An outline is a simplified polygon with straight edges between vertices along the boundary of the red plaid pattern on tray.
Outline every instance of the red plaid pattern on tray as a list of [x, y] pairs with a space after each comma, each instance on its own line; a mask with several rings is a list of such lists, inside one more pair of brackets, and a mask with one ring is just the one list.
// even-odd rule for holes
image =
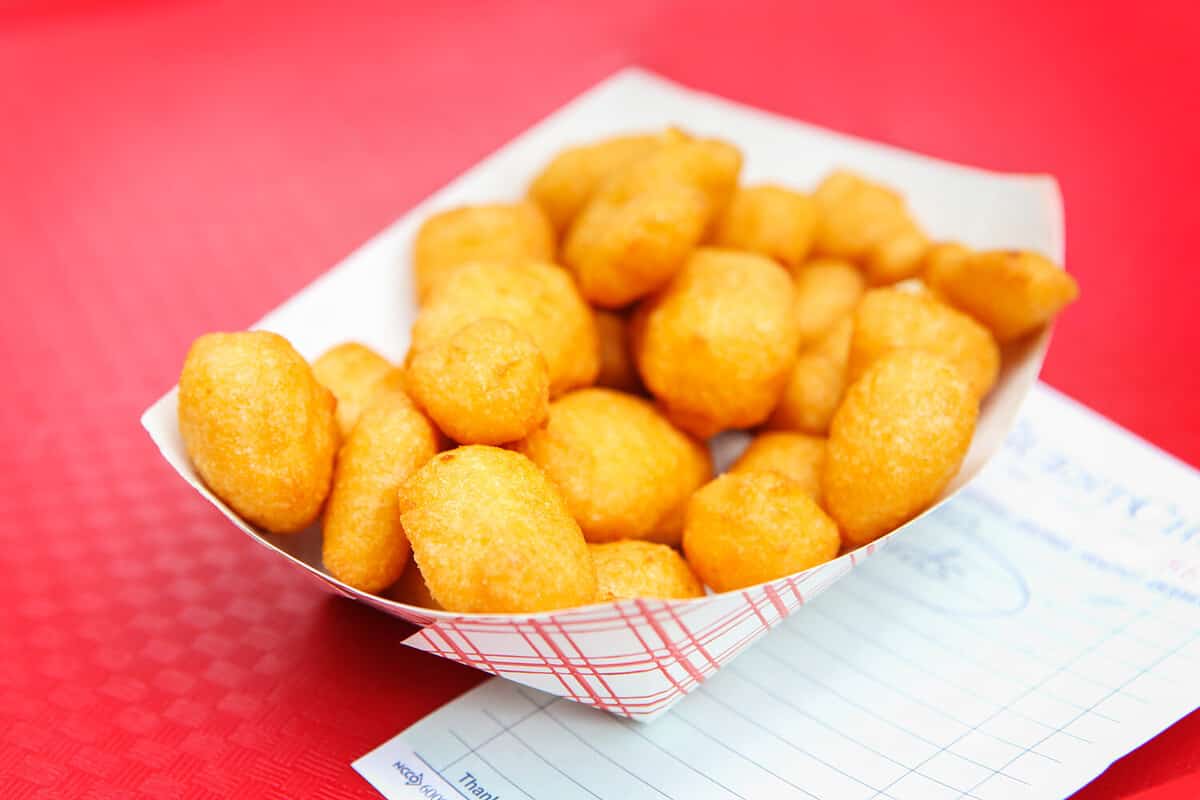
[[426, 627], [404, 641], [406, 645], [554, 694], [633, 719], [648, 720], [660, 714], [792, 613], [878, 550], [878, 543], [805, 573], [741, 591], [694, 601], [633, 600], [523, 619], [475, 617], [423, 619], [402, 608], [382, 602], [372, 605]]

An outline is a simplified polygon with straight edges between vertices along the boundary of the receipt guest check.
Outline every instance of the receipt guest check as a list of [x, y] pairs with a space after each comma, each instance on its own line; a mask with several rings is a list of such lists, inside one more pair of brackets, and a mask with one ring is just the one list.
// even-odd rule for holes
[[811, 602], [659, 719], [649, 724], [633, 722], [495, 678], [433, 713], [353, 764], [387, 799], [564, 800], [576, 798], [795, 798], [853, 800], [978, 800], [1067, 797], [1113, 762], [1200, 705], [1200, 474], [1045, 386], [1036, 388], [1004, 448], [973, 486]]

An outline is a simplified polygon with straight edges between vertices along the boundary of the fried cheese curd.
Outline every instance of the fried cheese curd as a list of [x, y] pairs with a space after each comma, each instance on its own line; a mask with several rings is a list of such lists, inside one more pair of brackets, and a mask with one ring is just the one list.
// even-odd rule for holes
[[1006, 343], [1019, 338], [1043, 326], [1078, 297], [1079, 287], [1074, 278], [1045, 257], [1030, 251], [1008, 251], [958, 252], [941, 250], [941, 257], [926, 261], [926, 280], [947, 302], [970, 315], [987, 327], [999, 342]]
[[[647, 541], [679, 547], [688, 503], [684, 502], [677, 505], [645, 539]], [[681, 483], [686, 482], [694, 487], [702, 486], [712, 478], [714, 473], [714, 465], [711, 453], [704, 442], [699, 442], [699, 448], [694, 451], [695, 457], [686, 459], [683, 467], [688, 477], [680, 477], [676, 479]]]
[[825, 435], [844, 392], [853, 326], [852, 316], [846, 316], [836, 323], [820, 338], [801, 350], [791, 371], [779, 401], [764, 425], [767, 430], [787, 430], [816, 435]]
[[553, 261], [557, 243], [553, 227], [539, 206], [531, 202], [525, 201], [516, 203], [463, 206], [435, 214], [427, 219], [418, 230], [413, 249], [413, 271], [418, 300], [423, 303], [434, 287], [462, 264], [477, 261]]
[[927, 289], [945, 301], [938, 287], [945, 278], [957, 270], [960, 262], [971, 253], [970, 249], [956, 242], [940, 242], [932, 245], [925, 254], [920, 279]]
[[687, 561], [703, 582], [718, 592], [731, 591], [789, 575], [824, 563], [838, 555], [839, 539], [837, 525], [799, 484], [775, 472], [724, 473], [694, 494], [688, 506], [683, 539], [683, 548]]
[[869, 283], [876, 285], [888, 284], [916, 275], [922, 267], [924, 254], [929, 245], [928, 239], [911, 216], [901, 195], [882, 185], [875, 183], [847, 170], [837, 170], [824, 179], [813, 195], [818, 208], [818, 222], [814, 249], [816, 254], [854, 261], [862, 266]]
[[794, 481], [819, 503], [821, 475], [825, 456], [826, 440], [822, 437], [790, 432], [765, 432], [756, 436], [729, 469], [731, 473], [752, 472], [775, 472]]
[[401, 524], [397, 498], [400, 485], [439, 451], [439, 437], [431, 422], [405, 397], [392, 396], [375, 402], [364, 412], [339, 451], [330, 495], [324, 513], [322, 555], [324, 565], [331, 575], [350, 586], [366, 592], [380, 593], [398, 580], [410, 558], [410, 545]]
[[591, 196], [604, 180], [627, 165], [650, 153], [670, 139], [672, 132], [661, 134], [638, 134], [617, 136], [591, 143], [566, 148], [558, 153], [530, 184], [528, 197], [539, 205], [559, 234], [564, 233]]
[[390, 399], [411, 400], [407, 391], [407, 381], [405, 370], [401, 367], [392, 367], [377, 381], [373, 385], [366, 401], [366, 407], [370, 407], [378, 403], [387, 401]]
[[628, 323], [624, 316], [610, 311], [595, 310], [596, 331], [599, 342], [599, 369], [596, 380], [596, 385], [611, 388], [630, 393], [641, 393], [643, 389], [632, 354]]
[[822, 499], [825, 507], [838, 524], [846, 545], [852, 548], [867, 544], [917, 516], [935, 501], [959, 469], [973, 435], [978, 411], [977, 397], [959, 370], [944, 357], [922, 350], [896, 350], [876, 360], [848, 390], [832, 421], [822, 476]]
[[434, 599], [414, 558], [410, 559], [398, 581], [387, 591], [386, 596], [390, 599], [400, 603], [433, 610], [445, 610], [442, 606]]
[[876, 360], [893, 351], [912, 348], [924, 350], [944, 357], [960, 371], [977, 400], [981, 400], [995, 384], [1000, 364], [999, 347], [988, 330], [969, 316], [927, 294], [916, 294], [893, 288], [869, 290], [856, 310], [849, 355], [848, 381], [853, 382]]
[[597, 601], [608, 601], [641, 598], [668, 599], [684, 599], [705, 596], [703, 585], [678, 551], [668, 545], [636, 540], [620, 540], [601, 544], [589, 543], [588, 548], [595, 565], [598, 589]]
[[368, 402], [377, 384], [394, 367], [389, 361], [367, 346], [357, 342], [345, 342], [330, 349], [313, 361], [312, 370], [318, 381], [329, 389], [337, 400], [336, 415], [339, 430], [343, 438], [348, 436]]
[[589, 542], [601, 542], [622, 539], [646, 539], [678, 545], [682, 527], [682, 510], [691, 494], [711, 476], [712, 468], [708, 449], [671, 425], [649, 401], [611, 390], [592, 387], [572, 392], [552, 403], [547, 423], [513, 446], [540, 467], [561, 491], [572, 514]]
[[468, 324], [488, 317], [506, 321], [529, 336], [545, 358], [549, 373], [551, 398], [556, 397], [575, 387], [591, 385], [599, 369], [598, 343], [593, 313], [580, 296], [569, 275], [557, 266], [542, 262], [526, 261], [511, 263], [474, 263], [456, 270], [432, 293], [414, 323], [408, 361], [410, 365], [416, 354], [448, 339]]
[[317, 518], [330, 489], [338, 438], [334, 395], [317, 381], [309, 364], [283, 336], [263, 331], [205, 334], [194, 341], [186, 357], [179, 380], [178, 423], [185, 449], [203, 482], [241, 517], [258, 528], [274, 533], [301, 532]]
[[742, 161], [740, 150], [716, 139], [677, 138], [623, 168], [601, 184], [571, 225], [562, 248], [563, 261], [573, 272], [584, 298], [599, 308], [620, 308], [662, 287], [680, 268], [728, 202], [735, 188]]
[[723, 215], [719, 218], [712, 241], [717, 246], [754, 252], [775, 259], [790, 268], [798, 267], [810, 253], [817, 224], [817, 206], [811, 196], [776, 185], [765, 184], [737, 189]]
[[860, 272], [852, 263], [837, 259], [822, 258], [809, 261], [793, 273], [795, 286], [795, 313], [800, 329], [800, 346], [804, 347], [824, 335], [834, 324], [854, 310], [866, 290], [865, 280]]
[[407, 387], [414, 400], [452, 440], [462, 444], [502, 444], [522, 438], [545, 420], [549, 404], [549, 372], [544, 356], [529, 336], [508, 322], [494, 318], [484, 318], [465, 326], [448, 338], [413, 354], [407, 373]]
[[436, 455], [402, 485], [399, 492], [400, 521], [412, 545], [414, 557], [434, 599], [447, 610], [468, 613], [519, 613], [565, 608], [595, 602], [597, 591], [595, 569], [581, 532], [560, 493], [536, 465], [520, 453], [483, 445], [468, 445]]
[[794, 313], [792, 280], [784, 269], [771, 260], [755, 254], [712, 248], [697, 249], [669, 285], [639, 307], [633, 333], [638, 368], [646, 385], [674, 424], [695, 436], [705, 439], [724, 429], [754, 426], [764, 421], [777, 402], [797, 355], [798, 327]]

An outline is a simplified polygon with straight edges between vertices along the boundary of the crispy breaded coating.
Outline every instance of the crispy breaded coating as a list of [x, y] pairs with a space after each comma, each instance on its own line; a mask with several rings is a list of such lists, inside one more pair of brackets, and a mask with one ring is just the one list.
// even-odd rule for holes
[[776, 472], [794, 481], [820, 503], [820, 484], [825, 455], [826, 440], [822, 437], [790, 432], [768, 432], [757, 435], [730, 468], [729, 472]]
[[683, 546], [687, 561], [703, 582], [718, 592], [731, 591], [789, 575], [818, 565], [836, 557], [839, 545], [837, 526], [799, 484], [774, 472], [725, 473], [695, 493], [688, 507]]
[[790, 268], [798, 267], [811, 251], [817, 223], [817, 206], [811, 196], [776, 185], [765, 184], [737, 189], [717, 225], [712, 242], [718, 246], [755, 252], [774, 259]]
[[414, 559], [410, 559], [399, 579], [387, 592], [387, 597], [395, 601], [409, 605], [434, 610], [444, 610], [442, 606], [434, 599]]
[[593, 388], [572, 392], [551, 404], [548, 422], [513, 446], [536, 463], [561, 490], [572, 513], [590, 542], [654, 537], [656, 541], [679, 542], [683, 508], [691, 494], [710, 477], [712, 468], [707, 449], [673, 426], [646, 400], [607, 389]]
[[972, 253], [970, 249], [956, 242], [941, 242], [932, 245], [925, 253], [920, 278], [923, 284], [945, 301], [938, 287], [944, 279], [958, 268], [959, 262]]
[[508, 264], [480, 263], [467, 265], [456, 271], [432, 294], [418, 316], [413, 328], [409, 363], [415, 354], [448, 339], [469, 323], [488, 318], [503, 319], [528, 335], [543, 353], [549, 370], [551, 397], [556, 397], [573, 388], [592, 384], [599, 369], [598, 344], [592, 311], [581, 298], [569, 275], [555, 265], [538, 262], [520, 262]]
[[851, 260], [861, 265], [870, 283], [874, 285], [889, 284], [915, 275], [920, 271], [928, 240], [907, 210], [903, 197], [889, 188], [871, 181], [847, 170], [837, 170], [824, 179], [814, 194], [819, 212], [815, 249], [816, 254]]
[[907, 522], [935, 502], [961, 465], [973, 435], [978, 411], [976, 396], [959, 370], [943, 357], [923, 350], [897, 350], [877, 359], [849, 389], [831, 424], [822, 481], [822, 497], [826, 508], [838, 524], [847, 545], [855, 547], [866, 544]]
[[549, 373], [545, 358], [529, 336], [505, 320], [485, 318], [465, 326], [447, 339], [415, 353], [409, 364], [406, 382], [414, 400], [452, 440], [464, 444], [503, 444], [523, 437], [545, 420], [549, 405]]
[[833, 325], [853, 311], [862, 297], [866, 287], [862, 274], [852, 263], [837, 259], [822, 258], [808, 262], [794, 272], [795, 292], [795, 312], [800, 328], [800, 346], [804, 347], [822, 337]]
[[316, 519], [329, 491], [338, 441], [334, 396], [315, 379], [310, 366], [283, 336], [263, 331], [208, 334], [197, 338], [188, 352], [179, 381], [178, 416], [180, 432], [188, 455], [205, 484], [247, 522], [275, 534], [301, 531]]
[[329, 389], [337, 400], [336, 417], [342, 438], [348, 435], [364, 409], [377, 384], [393, 367], [389, 361], [367, 346], [357, 342], [347, 342], [338, 345], [325, 352], [312, 363], [312, 369], [317, 380]]
[[763, 427], [772, 430], [789, 430], [816, 435], [824, 435], [844, 392], [853, 326], [853, 316], [846, 316], [830, 328], [824, 336], [802, 349], [792, 369], [780, 399]]
[[572, 607], [596, 601], [595, 569], [585, 541], [562, 496], [536, 465], [519, 453], [489, 446], [471, 445], [438, 454], [403, 484], [398, 495], [402, 525], [410, 540], [417, 563], [434, 599], [449, 611], [476, 613], [529, 612]]
[[572, 270], [583, 295], [590, 303], [603, 308], [620, 308], [663, 286], [683, 265], [690, 251], [697, 245], [728, 202], [734, 190], [742, 158], [737, 148], [716, 139], [686, 139], [667, 143], [613, 175], [599, 187], [570, 227], [562, 249], [563, 262]]
[[877, 359], [896, 350], [915, 348], [941, 355], [953, 364], [967, 381], [977, 399], [982, 399], [995, 384], [1000, 364], [999, 348], [989, 331], [970, 317], [927, 294], [916, 294], [892, 288], [869, 290], [856, 310], [850, 348], [847, 380], [853, 382]]
[[606, 601], [638, 598], [683, 599], [705, 596], [703, 585], [678, 551], [667, 545], [635, 540], [621, 540], [605, 543], [587, 545], [596, 569], [598, 589], [598, 601]]
[[985, 251], [949, 259], [944, 258], [927, 268], [927, 278], [935, 290], [951, 304], [969, 314], [986, 326], [1000, 343], [1009, 342], [1043, 326], [1078, 297], [1079, 287], [1073, 277], [1041, 255], [1028, 251]]
[[386, 372], [373, 386], [366, 399], [365, 408], [369, 408], [380, 403], [402, 402], [412, 404], [412, 400], [407, 391], [407, 381], [405, 370], [401, 367], [393, 367]]
[[669, 139], [665, 134], [635, 134], [613, 137], [592, 143], [570, 147], [559, 152], [533, 181], [529, 188], [528, 196], [539, 205], [558, 232], [564, 233], [592, 195], [605, 179], [639, 158], [650, 153]]
[[410, 546], [401, 524], [397, 496], [400, 484], [437, 453], [439, 443], [438, 436], [431, 422], [405, 398], [375, 404], [364, 412], [339, 451], [330, 496], [324, 513], [322, 559], [329, 573], [350, 586], [366, 592], [379, 593], [397, 581], [409, 560]]
[[477, 261], [507, 262], [512, 261], [554, 261], [556, 246], [554, 229], [538, 205], [528, 201], [519, 203], [463, 206], [435, 214], [427, 219], [417, 232], [413, 253], [413, 271], [418, 299], [423, 303], [435, 286], [461, 265]]
[[785, 270], [769, 258], [737, 251], [706, 248], [695, 251], [671, 284], [640, 307], [634, 325], [633, 336], [639, 370], [647, 386], [677, 426], [703, 439], [725, 429], [755, 426], [765, 420], [778, 400], [797, 355], [798, 328], [794, 314], [792, 281]]

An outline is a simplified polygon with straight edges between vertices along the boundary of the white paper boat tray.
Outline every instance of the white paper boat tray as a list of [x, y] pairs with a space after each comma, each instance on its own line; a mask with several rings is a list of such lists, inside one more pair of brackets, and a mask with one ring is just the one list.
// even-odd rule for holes
[[[280, 332], [310, 359], [343, 340], [360, 340], [398, 362], [404, 357], [415, 312], [408, 257], [417, 226], [433, 212], [461, 204], [517, 199], [546, 160], [563, 147], [617, 133], [678, 126], [697, 134], [718, 136], [738, 144], [745, 154], [743, 182], [772, 181], [809, 189], [834, 167], [848, 167], [903, 190], [913, 212], [934, 239], [952, 239], [980, 248], [1020, 248], [1040, 251], [1062, 264], [1064, 249], [1061, 199], [1056, 182], [1049, 176], [1001, 174], [953, 164], [836, 133], [681, 87], [639, 69], [625, 69], [589, 90], [440, 190], [260, 321], [255, 327]], [[809, 570], [741, 591], [686, 601], [641, 600], [616, 602], [557, 612], [519, 615], [456, 614], [403, 605], [350, 588], [328, 575], [321, 565], [319, 529], [288, 537], [260, 533], [245, 523], [203, 485], [188, 460], [176, 424], [177, 389], [172, 389], [143, 414], [142, 423], [174, 469], [246, 534], [336, 592], [421, 626], [404, 643], [544, 691], [643, 721], [663, 711], [789, 615], [918, 521], [914, 520], [871, 545]], [[1048, 331], [1008, 356], [998, 384], [984, 405], [972, 446], [960, 471], [943, 496], [942, 503], [974, 478], [999, 446], [1037, 376], [1049, 338]], [[719, 451], [738, 447], [737, 438], [721, 437]], [[716, 452], [719, 465], [730, 453]]]

